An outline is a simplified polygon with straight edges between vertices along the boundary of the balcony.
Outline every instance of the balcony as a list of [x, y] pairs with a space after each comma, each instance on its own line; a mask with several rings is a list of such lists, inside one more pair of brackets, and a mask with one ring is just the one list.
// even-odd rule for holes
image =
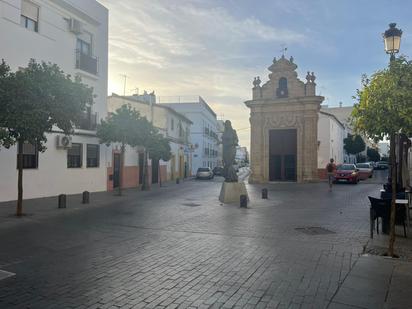
[[80, 129], [84, 130], [88, 130], [92, 131], [96, 130], [97, 124], [97, 113], [85, 112], [80, 120], [78, 127]]
[[76, 69], [79, 69], [94, 75], [98, 75], [98, 58], [82, 53], [78, 50], [76, 50]]

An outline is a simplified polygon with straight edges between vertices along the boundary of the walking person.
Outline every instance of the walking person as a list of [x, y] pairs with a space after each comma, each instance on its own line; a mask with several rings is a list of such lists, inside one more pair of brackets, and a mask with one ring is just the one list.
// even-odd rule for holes
[[329, 163], [327, 164], [326, 169], [328, 178], [329, 188], [329, 192], [333, 191], [332, 190], [332, 186], [335, 176], [336, 169], [336, 165], [334, 164], [334, 160], [335, 159], [331, 158]]

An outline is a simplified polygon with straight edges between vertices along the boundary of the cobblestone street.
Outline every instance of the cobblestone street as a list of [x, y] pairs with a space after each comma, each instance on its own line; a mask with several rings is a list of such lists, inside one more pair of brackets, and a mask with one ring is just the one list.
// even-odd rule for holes
[[[326, 183], [301, 184], [283, 183], [268, 185], [269, 200], [260, 199], [261, 185], [247, 185], [250, 196], [249, 208], [243, 210], [237, 205], [222, 205], [217, 198], [221, 184], [219, 178], [212, 181], [187, 181], [179, 185], [172, 184], [149, 192], [126, 191], [122, 198], [106, 193], [91, 201], [100, 204], [87, 206], [79, 210], [59, 210], [50, 215], [32, 216], [14, 224], [8, 224], [0, 229], [0, 269], [16, 275], [0, 281], [0, 308], [7, 308], [264, 308], [326, 308], [362, 252], [369, 238], [369, 204], [366, 196], [379, 194], [379, 181], [362, 182], [358, 185], [338, 185], [329, 193]], [[16, 219], [5, 216], [0, 219], [7, 223]]]

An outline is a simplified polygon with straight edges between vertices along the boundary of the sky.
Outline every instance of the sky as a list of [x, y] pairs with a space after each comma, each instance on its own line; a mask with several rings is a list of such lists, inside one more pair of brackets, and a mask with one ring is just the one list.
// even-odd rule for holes
[[269, 72], [267, 68], [272, 62], [273, 57], [281, 57], [283, 48], [287, 48], [286, 57], [293, 56], [300, 79], [304, 80], [307, 71], [316, 72], [317, 94], [325, 97], [324, 105], [336, 106], [341, 102], [345, 105], [353, 105], [355, 92], [359, 88], [362, 74], [370, 74], [388, 65], [389, 58], [384, 52], [382, 34], [391, 22], [395, 22], [403, 31], [401, 53], [408, 56], [412, 48], [412, 2], [399, 0], [385, 1], [347, 0], [343, 1], [331, 0], [262, 0], [258, 1], [229, 0], [99, 0], [109, 11], [109, 72], [108, 93], [124, 94], [124, 75], [126, 75], [126, 94], [154, 90], [160, 101], [179, 96], [202, 96], [220, 118], [229, 119], [237, 131], [241, 145], [249, 147], [250, 141], [249, 109], [245, 107], [244, 101], [251, 99], [253, 77], [260, 76], [263, 83], [267, 81]]

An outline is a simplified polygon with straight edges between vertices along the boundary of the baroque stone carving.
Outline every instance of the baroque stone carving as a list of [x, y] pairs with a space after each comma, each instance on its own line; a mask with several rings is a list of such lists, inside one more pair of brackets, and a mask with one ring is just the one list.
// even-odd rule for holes
[[298, 114], [289, 112], [291, 113], [284, 113], [272, 115], [267, 115], [265, 118], [264, 123], [264, 127], [267, 128], [286, 128], [290, 127], [301, 128], [302, 126], [302, 117]]

